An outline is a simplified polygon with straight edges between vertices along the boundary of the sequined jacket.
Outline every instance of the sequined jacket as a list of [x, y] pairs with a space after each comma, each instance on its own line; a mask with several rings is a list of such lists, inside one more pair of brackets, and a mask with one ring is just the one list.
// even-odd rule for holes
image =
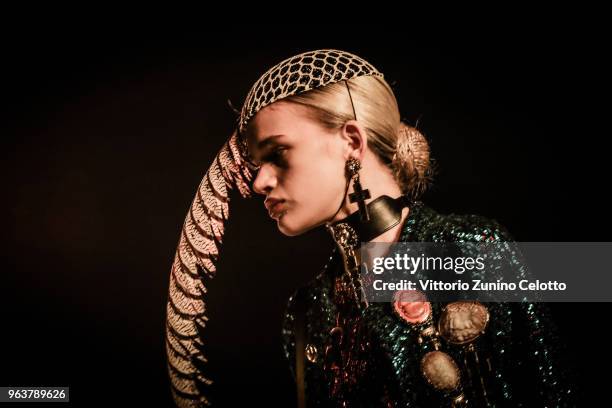
[[[481, 355], [488, 356], [491, 382], [488, 386], [487, 402], [469, 406], [516, 407], [560, 407], [573, 406], [573, 392], [568, 384], [559, 360], [558, 340], [546, 305], [542, 303], [513, 302], [509, 303], [488, 303], [490, 318], [486, 331], [477, 342]], [[426, 345], [419, 344], [417, 331], [393, 312], [391, 303], [372, 303], [363, 313], [361, 318], [367, 334], [361, 341], [369, 341], [368, 372], [360, 381], [358, 389], [348, 402], [348, 406], [443, 407], [450, 404], [448, 399], [426, 383], [420, 371], [420, 362], [423, 355], [430, 350]], [[334, 250], [325, 268], [311, 283], [297, 290], [289, 300], [282, 328], [284, 351], [295, 379], [295, 343], [296, 299], [298, 292], [305, 301], [305, 344], [307, 349], [304, 375], [307, 407], [334, 406], [329, 397], [330, 377], [324, 369], [324, 350], [330, 339], [330, 331], [335, 325], [336, 308], [333, 299], [333, 278], [343, 270], [339, 254]], [[514, 241], [508, 231], [496, 221], [475, 215], [442, 215], [420, 202], [415, 202], [402, 226], [400, 242], [468, 242], [485, 240], [497, 242]], [[465, 357], [460, 349], [445, 350], [458, 362]], [[438, 316], [444, 304], [432, 302], [433, 318]]]

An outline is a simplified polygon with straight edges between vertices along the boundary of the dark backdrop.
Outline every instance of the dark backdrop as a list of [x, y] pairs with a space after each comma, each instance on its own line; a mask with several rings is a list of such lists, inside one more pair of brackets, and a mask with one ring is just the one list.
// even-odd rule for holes
[[[404, 118], [427, 135], [439, 168], [435, 183], [423, 200], [440, 212], [475, 213], [498, 219], [521, 241], [607, 241], [610, 224], [607, 215], [604, 133], [596, 124], [604, 109], [596, 100], [603, 88], [600, 40], [595, 26], [578, 36], [564, 25], [545, 27], [538, 22], [496, 27], [411, 30], [409, 22], [363, 31], [334, 26], [317, 36], [302, 28], [274, 32], [237, 25], [218, 31], [174, 30], [158, 25], [65, 24], [57, 22], [8, 30], [3, 37], [3, 95], [2, 166], [4, 215], [1, 327], [0, 385], [70, 385], [72, 404], [85, 406], [121, 401], [170, 405], [163, 336], [168, 277], [182, 222], [204, 171], [231, 131], [235, 118], [226, 100], [239, 107], [251, 84], [270, 66], [295, 53], [317, 48], [342, 48], [362, 56], [379, 68], [394, 86]], [[293, 383], [279, 345], [281, 316], [289, 294], [320, 271], [333, 245], [321, 229], [293, 239], [282, 236], [266, 213], [260, 198], [243, 202], [237, 196], [218, 273], [210, 288], [207, 343], [212, 400], [225, 407], [244, 400], [284, 406], [294, 405]], [[605, 341], [586, 329], [598, 329], [610, 310], [608, 304], [552, 304], [583, 401], [596, 398], [605, 381], [592, 374], [595, 366], [609, 364]]]

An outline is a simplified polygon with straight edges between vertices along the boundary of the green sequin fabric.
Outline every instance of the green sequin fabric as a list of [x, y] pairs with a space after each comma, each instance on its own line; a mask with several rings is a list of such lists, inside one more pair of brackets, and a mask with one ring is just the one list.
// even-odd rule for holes
[[[390, 303], [373, 303], [361, 313], [362, 336], [358, 341], [367, 342], [367, 372], [359, 381], [359, 385], [342, 401], [330, 399], [330, 374], [324, 370], [324, 350], [330, 340], [329, 332], [334, 327], [337, 309], [334, 300], [334, 280], [342, 271], [341, 258], [335, 249], [323, 270], [312, 282], [301, 288], [289, 299], [282, 330], [284, 351], [295, 378], [295, 347], [296, 295], [305, 300], [305, 345], [309, 346], [309, 359], [305, 363], [306, 406], [311, 407], [340, 406], [357, 407], [450, 407], [450, 399], [428, 385], [420, 373], [420, 360], [430, 350], [428, 345], [418, 343], [418, 331], [395, 314]], [[487, 375], [487, 401], [472, 397], [469, 386], [464, 390], [470, 406], [511, 407], [574, 407], [573, 394], [560, 361], [559, 340], [547, 306], [542, 303], [515, 302], [505, 303], [485, 303], [490, 312], [490, 320], [485, 332], [476, 342], [482, 361], [486, 358], [490, 369]], [[410, 206], [410, 211], [402, 227], [400, 242], [510, 242], [514, 239], [505, 228], [494, 220], [475, 215], [442, 215], [418, 200]], [[458, 363], [465, 360], [465, 350], [459, 347], [443, 349]], [[444, 304], [432, 302], [433, 318], [437, 321]], [[522, 271], [522, 265], [513, 257], [505, 257], [516, 263], [517, 271]]]

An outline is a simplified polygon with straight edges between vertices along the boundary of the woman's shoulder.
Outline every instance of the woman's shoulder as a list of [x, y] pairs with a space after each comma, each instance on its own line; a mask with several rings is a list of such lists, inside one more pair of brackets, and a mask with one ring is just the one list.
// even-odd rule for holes
[[439, 212], [422, 202], [418, 201], [413, 204], [407, 220], [404, 225], [403, 232], [400, 239], [402, 241], [441, 242], [493, 242], [514, 241], [513, 237], [506, 227], [495, 219], [471, 213], [463, 214], [453, 212], [445, 214]]

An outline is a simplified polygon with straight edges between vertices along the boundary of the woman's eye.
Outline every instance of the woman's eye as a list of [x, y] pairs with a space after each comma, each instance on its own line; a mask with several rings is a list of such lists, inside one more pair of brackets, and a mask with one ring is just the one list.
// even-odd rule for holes
[[270, 153], [270, 154], [266, 159], [266, 161], [268, 161], [276, 165], [279, 165], [284, 164], [284, 153], [286, 149], [284, 148], [279, 148]]

